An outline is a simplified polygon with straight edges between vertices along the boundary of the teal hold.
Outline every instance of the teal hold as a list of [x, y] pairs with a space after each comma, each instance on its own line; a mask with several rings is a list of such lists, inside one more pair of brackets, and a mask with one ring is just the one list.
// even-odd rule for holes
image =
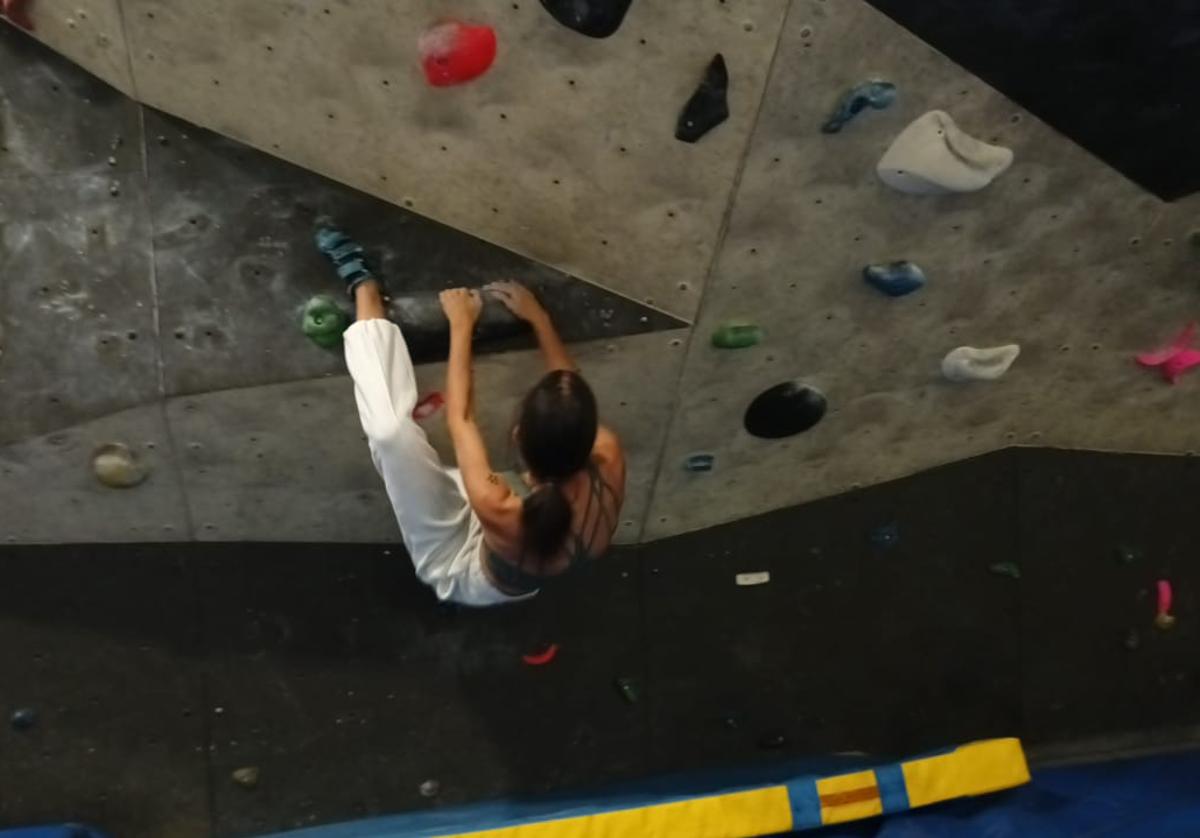
[[325, 349], [333, 349], [341, 344], [343, 333], [352, 321], [350, 315], [338, 305], [334, 299], [326, 294], [311, 298], [304, 307], [302, 319], [302, 330], [309, 339], [318, 346]]

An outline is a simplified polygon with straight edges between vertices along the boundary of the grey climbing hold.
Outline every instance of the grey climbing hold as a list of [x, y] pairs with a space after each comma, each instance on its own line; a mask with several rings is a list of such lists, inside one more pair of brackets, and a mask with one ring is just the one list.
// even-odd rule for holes
[[421, 783], [419, 787], [419, 794], [426, 799], [436, 797], [440, 792], [440, 784], [437, 780], [429, 779]]
[[250, 789], [257, 787], [260, 779], [260, 769], [255, 766], [246, 766], [234, 770], [231, 775], [233, 782], [243, 788]]
[[786, 746], [787, 742], [786, 736], [780, 732], [769, 732], [760, 737], [758, 742], [758, 746], [763, 749], [774, 750], [782, 748]]
[[1014, 562], [999, 562], [989, 565], [988, 570], [993, 574], [1007, 577], [1018, 581], [1021, 577], [1020, 567]]
[[36, 724], [37, 718], [36, 712], [31, 708], [17, 708], [10, 716], [10, 725], [14, 731], [23, 732], [30, 730]]
[[837, 133], [867, 107], [878, 110], [884, 110], [896, 101], [897, 91], [894, 84], [882, 80], [874, 79], [858, 85], [845, 92], [832, 113], [822, 127], [824, 133]]
[[864, 280], [874, 288], [891, 297], [901, 297], [920, 289], [927, 283], [925, 272], [917, 265], [909, 261], [898, 261], [896, 262], [869, 265], [863, 269]]
[[723, 56], [717, 53], [709, 64], [700, 85], [687, 102], [678, 119], [675, 134], [676, 138], [686, 143], [695, 143], [711, 130], [728, 119], [729, 113], [727, 100], [728, 72]]
[[894, 141], [877, 166], [877, 174], [889, 186], [904, 193], [924, 195], [973, 192], [984, 188], [1010, 167], [1013, 161], [1013, 152], [1006, 148], [987, 144], [968, 135], [959, 128], [948, 114], [942, 111], [931, 111], [911, 123]]
[[93, 473], [99, 482], [111, 488], [129, 488], [139, 485], [148, 477], [149, 470], [129, 447], [121, 443], [106, 443], [97, 448], [93, 455], [92, 462]]
[[1139, 558], [1138, 552], [1133, 548], [1126, 546], [1119, 546], [1116, 551], [1116, 558], [1120, 564], [1128, 565], [1137, 562]]
[[788, 381], [770, 388], [755, 398], [746, 410], [744, 417], [744, 428], [753, 436], [769, 439], [779, 439], [809, 430], [825, 416], [827, 405], [824, 395], [814, 388], [798, 381]]
[[1020, 354], [1020, 346], [1015, 344], [990, 348], [958, 347], [947, 354], [942, 362], [942, 372], [947, 379], [954, 382], [989, 381], [998, 379], [1006, 373]]
[[715, 456], [709, 453], [695, 453], [690, 455], [686, 458], [684, 467], [688, 472], [698, 473], [709, 472], [713, 470], [715, 462]]
[[607, 38], [619, 29], [633, 0], [541, 0], [542, 6], [562, 25], [581, 34], [594, 38]]

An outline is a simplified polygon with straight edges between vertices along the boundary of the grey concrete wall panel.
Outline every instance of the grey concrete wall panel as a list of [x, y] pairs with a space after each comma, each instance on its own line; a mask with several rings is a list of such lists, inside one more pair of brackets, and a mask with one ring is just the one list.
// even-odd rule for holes
[[[189, 3], [123, 0], [138, 93], [143, 101], [470, 233], [690, 320], [696, 308], [749, 132], [752, 127], [786, 3], [782, 0], [689, 5], [682, 21], [679, 6], [636, 3], [619, 32], [603, 41], [586, 38], [559, 25], [537, 3], [505, 4], [471, 0], [453, 7], [454, 16], [494, 26], [499, 38], [499, 59], [486, 75], [461, 87], [434, 89], [424, 83], [415, 50], [419, 34], [452, 10], [434, 1], [299, 4], [285, 0], [199, 0]], [[731, 119], [693, 148], [673, 139], [674, 121], [713, 54], [722, 51], [731, 69]]]
[[[1016, 107], [862, 2], [793, 2], [731, 216], [689, 354], [646, 535], [655, 538], [825, 496], [1012, 444], [1176, 453], [1200, 449], [1200, 433], [1189, 419], [1200, 407], [1200, 391], [1184, 382], [1173, 388], [1133, 363], [1133, 353], [1162, 344], [1194, 316], [1197, 249], [1187, 241], [1200, 205], [1193, 200], [1165, 205]], [[873, 168], [892, 140], [912, 119], [935, 107], [949, 111], [966, 131], [1017, 151], [1014, 168], [978, 194], [935, 198], [900, 195], [880, 183]], [[751, 438], [741, 427], [742, 412], [755, 394], [797, 376], [829, 397], [829, 415], [808, 433], [779, 442]], [[1022, 355], [1001, 382], [962, 386], [940, 380], [939, 363], [946, 352], [959, 345], [990, 346], [1021, 343]], [[823, 135], [819, 128], [842, 91], [872, 76], [897, 83], [900, 99], [889, 111], [867, 111], [837, 135]], [[889, 299], [864, 283], [859, 272], [868, 263], [909, 258], [927, 270], [930, 284], [906, 298]], [[765, 328], [767, 339], [754, 349], [713, 350], [707, 337], [720, 322], [745, 316]], [[696, 449], [716, 453], [716, 471], [692, 475], [681, 468], [685, 456]]]
[[[350, 379], [342, 376], [174, 398], [168, 402], [168, 415], [177, 442], [186, 491], [197, 538], [202, 540], [400, 542], [397, 527], [359, 425]], [[683, 356], [682, 332], [627, 337], [611, 344], [592, 342], [572, 348], [600, 401], [603, 419], [619, 432], [628, 445], [629, 470], [628, 497], [619, 534], [622, 544], [638, 540], [671, 405], [671, 383], [677, 379]], [[544, 371], [537, 352], [517, 352], [478, 359], [476, 399], [494, 469], [515, 469], [519, 463], [509, 436], [520, 398]], [[444, 427], [444, 412], [423, 424], [445, 463], [453, 464], [452, 449]], [[443, 389], [444, 364], [416, 368], [422, 394]], [[630, 381], [630, 364], [639, 365], [637, 381]]]
[[[34, 26], [33, 35], [54, 50], [115, 87], [129, 94], [133, 94], [132, 74], [126, 42], [119, 0], [37, 0], [24, 3]], [[4, 29], [11, 30], [14, 26], [0, 24]]]
[[[325, 351], [309, 343], [299, 331], [300, 311], [313, 294], [330, 294], [351, 309], [333, 269], [311, 242], [316, 225], [324, 218], [345, 229], [367, 248], [370, 262], [397, 301], [396, 312], [424, 314], [410, 331], [410, 346], [417, 363], [445, 356], [448, 333], [434, 292], [455, 285], [479, 285], [502, 278], [517, 277], [537, 288], [569, 341], [681, 327], [678, 320], [490, 244], [172, 118], [148, 111], [145, 116], [160, 309], [165, 388], [172, 395], [280, 382], [344, 372], [340, 351]], [[511, 342], [478, 344], [481, 352], [511, 347]]]
[[0, 170], [0, 178], [26, 174], [39, 176], [86, 171], [101, 176], [118, 178], [142, 171], [139, 105], [83, 69], [60, 59], [51, 51], [9, 25], [0, 25]]
[[[188, 541], [191, 536], [170, 440], [160, 403], [127, 410], [61, 431], [29, 439], [0, 448], [0, 540], [9, 543], [89, 543]], [[91, 470], [92, 455], [99, 446], [115, 441], [132, 449], [150, 474], [142, 484], [129, 489], [110, 489], [97, 482]]]
[[140, 175], [120, 180], [119, 194], [111, 194], [114, 179], [109, 174], [86, 173], [42, 176], [0, 177], [0, 264], [4, 269], [0, 288], [0, 386], [7, 395], [0, 405], [0, 444], [58, 429], [158, 398], [158, 374], [154, 338], [154, 303], [149, 250], [149, 230]]

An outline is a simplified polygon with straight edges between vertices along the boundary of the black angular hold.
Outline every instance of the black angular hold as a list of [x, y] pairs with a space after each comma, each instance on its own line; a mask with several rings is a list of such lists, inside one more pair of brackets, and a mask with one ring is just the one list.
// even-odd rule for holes
[[797, 381], [788, 381], [766, 390], [753, 400], [744, 415], [744, 426], [749, 433], [757, 437], [771, 439], [783, 438], [808, 430], [817, 424], [825, 414], [827, 406], [826, 397], [816, 389]]
[[675, 134], [676, 138], [684, 142], [694, 143], [729, 117], [727, 100], [728, 72], [722, 54], [717, 54], [708, 66], [701, 84], [686, 104], [678, 120]]
[[606, 38], [614, 34], [620, 27], [633, 0], [541, 0], [541, 4], [560, 24], [581, 34], [594, 38]]

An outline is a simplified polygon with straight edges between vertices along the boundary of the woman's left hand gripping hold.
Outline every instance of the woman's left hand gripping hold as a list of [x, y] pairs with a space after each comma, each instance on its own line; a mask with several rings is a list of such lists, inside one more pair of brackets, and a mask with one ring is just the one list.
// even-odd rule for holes
[[440, 303], [453, 331], [460, 329], [471, 331], [478, 320], [482, 307], [482, 299], [480, 293], [476, 290], [464, 288], [456, 288], [442, 291], [439, 296]]

